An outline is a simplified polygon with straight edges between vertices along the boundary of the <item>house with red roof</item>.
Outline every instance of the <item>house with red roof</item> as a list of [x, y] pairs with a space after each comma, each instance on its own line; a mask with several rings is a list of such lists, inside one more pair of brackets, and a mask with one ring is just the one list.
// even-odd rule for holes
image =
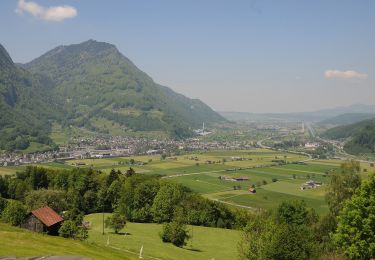
[[35, 232], [46, 233], [53, 235], [57, 235], [60, 227], [63, 221], [63, 218], [57, 213], [54, 210], [47, 206], [31, 211], [27, 219], [24, 224], [21, 225], [22, 227], [30, 230]]

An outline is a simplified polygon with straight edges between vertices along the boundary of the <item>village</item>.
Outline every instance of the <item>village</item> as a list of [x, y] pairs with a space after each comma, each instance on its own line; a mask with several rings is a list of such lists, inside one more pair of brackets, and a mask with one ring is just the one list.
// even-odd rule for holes
[[108, 157], [125, 157], [139, 155], [172, 154], [180, 154], [185, 152], [198, 151], [225, 150], [251, 149], [255, 147], [246, 142], [236, 141], [203, 141], [198, 138], [191, 138], [183, 140], [161, 139], [140, 138], [134, 137], [110, 136], [98, 136], [94, 137], [72, 138], [68, 144], [60, 145], [57, 150], [52, 150], [41, 152], [30, 153], [14, 152], [8, 152], [4, 151], [0, 153], [0, 167], [15, 166], [40, 163], [46, 163], [56, 161], [61, 161], [77, 159], [105, 158]]

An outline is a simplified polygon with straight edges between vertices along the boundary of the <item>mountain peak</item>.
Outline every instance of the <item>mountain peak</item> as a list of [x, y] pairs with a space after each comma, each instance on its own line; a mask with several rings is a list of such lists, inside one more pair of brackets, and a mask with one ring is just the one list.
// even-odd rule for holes
[[116, 48], [115, 45], [105, 42], [103, 42], [97, 41], [93, 39], [89, 39], [89, 40], [83, 42], [75, 45], [89, 47], [99, 47], [104, 49], [107, 48]]
[[14, 64], [10, 56], [4, 47], [0, 44], [0, 68], [2, 68], [6, 66], [9, 67], [9, 66], [13, 66]]

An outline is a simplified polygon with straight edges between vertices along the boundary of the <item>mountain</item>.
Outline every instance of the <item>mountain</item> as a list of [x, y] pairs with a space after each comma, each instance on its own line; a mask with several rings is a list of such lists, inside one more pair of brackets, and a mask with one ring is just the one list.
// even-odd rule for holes
[[371, 119], [375, 118], [375, 114], [369, 113], [345, 113], [347, 114], [343, 114], [330, 118], [324, 120], [319, 122], [319, 124], [328, 125], [332, 125], [336, 126], [345, 125], [356, 123], [364, 120]]
[[49, 144], [53, 143], [49, 137], [50, 126], [49, 119], [53, 119], [57, 113], [54, 109], [54, 105], [50, 104], [51, 98], [48, 93], [48, 89], [51, 83], [47, 79], [40, 76], [33, 75], [27, 71], [16, 66], [3, 46], [0, 43], [0, 137], [0, 150], [7, 150], [24, 149], [28, 147], [31, 142]]
[[120, 53], [114, 45], [90, 40], [83, 43], [57, 47], [38, 58], [22, 66], [33, 73], [42, 75], [51, 79], [55, 85], [50, 90], [57, 103], [66, 114], [63, 125], [71, 124], [86, 127], [92, 130], [102, 131], [96, 122], [101, 120], [110, 124], [118, 123], [124, 128], [137, 131], [162, 130], [167, 131], [173, 136], [178, 137], [190, 136], [192, 128], [200, 127], [203, 122], [210, 124], [226, 120], [198, 99], [188, 98], [175, 92], [169, 88], [156, 84], [150, 77], [135, 66], [130, 60]]
[[352, 154], [369, 153], [375, 153], [375, 119], [369, 119], [371, 120], [366, 120], [356, 123], [348, 125], [340, 126], [328, 130], [322, 135], [331, 139], [337, 139], [348, 140], [344, 147], [345, 151]]
[[300, 121], [317, 122], [321, 121], [344, 114], [375, 114], [375, 105], [354, 104], [354, 105], [343, 107], [339, 107], [308, 112], [279, 113], [260, 113], [238, 112], [219, 112], [222, 116], [229, 120], [238, 121], [287, 121], [296, 122]]

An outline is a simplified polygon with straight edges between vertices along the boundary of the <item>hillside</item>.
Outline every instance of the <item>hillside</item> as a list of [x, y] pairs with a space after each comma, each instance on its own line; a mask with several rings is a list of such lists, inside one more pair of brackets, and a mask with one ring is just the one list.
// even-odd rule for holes
[[40, 76], [33, 75], [25, 70], [17, 67], [12, 60], [4, 47], [0, 44], [0, 138], [0, 150], [4, 149], [8, 150], [23, 149], [27, 148], [31, 142], [47, 144], [51, 144], [51, 139], [48, 137], [50, 129], [49, 119], [59, 116], [49, 94], [49, 90], [51, 83], [47, 79]]
[[151, 257], [159, 259], [218, 259], [216, 260], [236, 259], [237, 255], [237, 245], [240, 239], [241, 231], [227, 229], [196, 226], [188, 226], [188, 231], [191, 236], [186, 245], [182, 247], [177, 247], [169, 243], [163, 243], [159, 235], [162, 229], [162, 224], [146, 223], [136, 223], [128, 222], [123, 230], [123, 234], [114, 234], [110, 229], [105, 229], [105, 236], [102, 235], [102, 213], [92, 214], [86, 216], [85, 219], [91, 222], [88, 241], [100, 245], [106, 245], [109, 240], [109, 246], [132, 252], [137, 253], [143, 245], [143, 251], [145, 258]]
[[328, 125], [336, 125], [334, 126], [346, 125], [356, 123], [365, 120], [375, 118], [375, 114], [371, 113], [346, 113], [330, 118], [329, 118], [319, 122], [319, 124]]
[[78, 241], [34, 233], [27, 230], [14, 227], [1, 223], [0, 224], [0, 256], [15, 256], [19, 257], [26, 256], [40, 256], [44, 255], [48, 256], [55, 255], [69, 255], [89, 257], [94, 260], [105, 259], [136, 259], [137, 257], [128, 253], [92, 243]]
[[348, 141], [344, 147], [345, 151], [352, 154], [369, 153], [375, 153], [375, 118], [370, 120], [366, 120], [353, 124], [342, 126], [340, 126], [327, 130], [324, 134], [325, 137], [333, 139], [347, 139]]
[[120, 53], [115, 46], [107, 43], [90, 40], [83, 43], [57, 47], [38, 58], [22, 66], [31, 72], [41, 74], [48, 77], [54, 82], [55, 86], [52, 90], [53, 95], [57, 102], [66, 113], [66, 117], [63, 125], [71, 124], [88, 128], [95, 131], [104, 131], [97, 123], [99, 119], [109, 124], [119, 123], [123, 128], [135, 131], [142, 131], [159, 130], [168, 131], [172, 136], [179, 137], [190, 136], [192, 128], [200, 127], [203, 122], [210, 124], [224, 120], [221, 116], [199, 100], [188, 98], [154, 82], [149, 76], [140, 70], [127, 58]]

